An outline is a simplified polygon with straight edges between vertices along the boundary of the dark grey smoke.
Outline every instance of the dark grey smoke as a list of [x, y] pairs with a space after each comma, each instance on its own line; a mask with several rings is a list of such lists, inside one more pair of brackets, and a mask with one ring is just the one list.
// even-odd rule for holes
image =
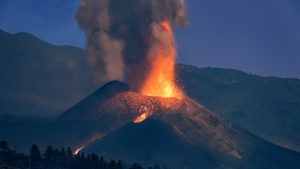
[[149, 63], [151, 60], [147, 54], [152, 45], [160, 40], [152, 34], [157, 27], [153, 26], [167, 20], [171, 23], [173, 27], [186, 25], [185, 4], [184, 0], [82, 0], [76, 16], [77, 21], [86, 34], [87, 38], [87, 50], [89, 58], [95, 69], [96, 79], [100, 82], [111, 80], [121, 80], [138, 86], [142, 83], [149, 68]]

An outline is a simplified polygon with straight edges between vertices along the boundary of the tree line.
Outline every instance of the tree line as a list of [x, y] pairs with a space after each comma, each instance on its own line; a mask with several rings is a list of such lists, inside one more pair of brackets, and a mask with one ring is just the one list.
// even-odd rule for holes
[[74, 155], [70, 147], [66, 148], [58, 149], [51, 146], [47, 147], [44, 153], [42, 153], [37, 145], [33, 144], [29, 150], [28, 154], [20, 153], [10, 149], [8, 142], [4, 141], [0, 141], [0, 169], [168, 169], [165, 167], [160, 167], [159, 165], [155, 165], [152, 167], [145, 168], [140, 164], [136, 163], [130, 164], [127, 163], [123, 160], [116, 160], [112, 159], [108, 161], [103, 158], [95, 154], [85, 154], [84, 152]]

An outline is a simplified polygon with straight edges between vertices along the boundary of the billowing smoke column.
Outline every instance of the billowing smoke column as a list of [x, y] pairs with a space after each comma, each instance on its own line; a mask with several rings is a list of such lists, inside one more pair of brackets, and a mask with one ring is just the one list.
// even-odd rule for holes
[[151, 53], [154, 47], [161, 44], [166, 36], [156, 36], [165, 30], [160, 25], [167, 22], [172, 27], [182, 26], [186, 25], [185, 6], [184, 0], [82, 0], [76, 16], [76, 18], [80, 26], [84, 31], [87, 37], [87, 50], [89, 58], [95, 69], [96, 77], [100, 82], [112, 80], [122, 80], [138, 88], [141, 88], [152, 66], [156, 56]]

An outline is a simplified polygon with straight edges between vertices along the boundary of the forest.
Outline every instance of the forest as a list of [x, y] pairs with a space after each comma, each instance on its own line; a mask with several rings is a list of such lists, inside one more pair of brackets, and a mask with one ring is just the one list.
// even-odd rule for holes
[[145, 167], [138, 163], [129, 164], [123, 160], [117, 160], [113, 159], [107, 160], [102, 157], [95, 154], [87, 154], [87, 155], [83, 152], [74, 155], [70, 147], [66, 148], [58, 149], [51, 146], [47, 147], [44, 153], [41, 152], [37, 144], [33, 144], [28, 153], [20, 152], [11, 149], [7, 141], [0, 141], [0, 169], [169, 169], [165, 167], [161, 167], [157, 164], [152, 167]]

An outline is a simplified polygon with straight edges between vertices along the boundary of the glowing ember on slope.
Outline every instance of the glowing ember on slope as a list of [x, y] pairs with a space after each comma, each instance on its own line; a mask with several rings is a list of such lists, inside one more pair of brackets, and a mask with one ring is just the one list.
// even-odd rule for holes
[[84, 145], [80, 147], [74, 151], [74, 155], [76, 155], [87, 145]]
[[73, 154], [76, 155], [78, 155], [79, 152], [87, 146], [97, 140], [101, 138], [102, 136], [103, 138], [103, 134], [99, 133], [94, 133], [96, 134], [93, 134], [92, 138], [85, 143], [80, 146], [80, 147], [75, 150]]
[[165, 21], [160, 24], [158, 31], [155, 29], [157, 32], [155, 33], [158, 38], [161, 39], [160, 43], [155, 45], [151, 48], [149, 52], [152, 57], [153, 55], [153, 60], [150, 71], [146, 80], [141, 89], [141, 92], [145, 95], [151, 96], [170, 97], [182, 98], [182, 92], [176, 84], [175, 79], [175, 74], [174, 70], [176, 58], [176, 51], [174, 37], [173, 32], [171, 26], [169, 22]]
[[153, 107], [151, 105], [151, 107], [143, 105], [143, 107], [142, 105], [139, 109], [140, 114], [141, 113], [138, 117], [135, 118], [134, 123], [140, 123], [147, 119], [147, 118], [153, 114], [152, 111], [153, 111]]
[[134, 122], [135, 123], [140, 123], [147, 119], [151, 114], [149, 113], [144, 113], [142, 114], [135, 119]]

